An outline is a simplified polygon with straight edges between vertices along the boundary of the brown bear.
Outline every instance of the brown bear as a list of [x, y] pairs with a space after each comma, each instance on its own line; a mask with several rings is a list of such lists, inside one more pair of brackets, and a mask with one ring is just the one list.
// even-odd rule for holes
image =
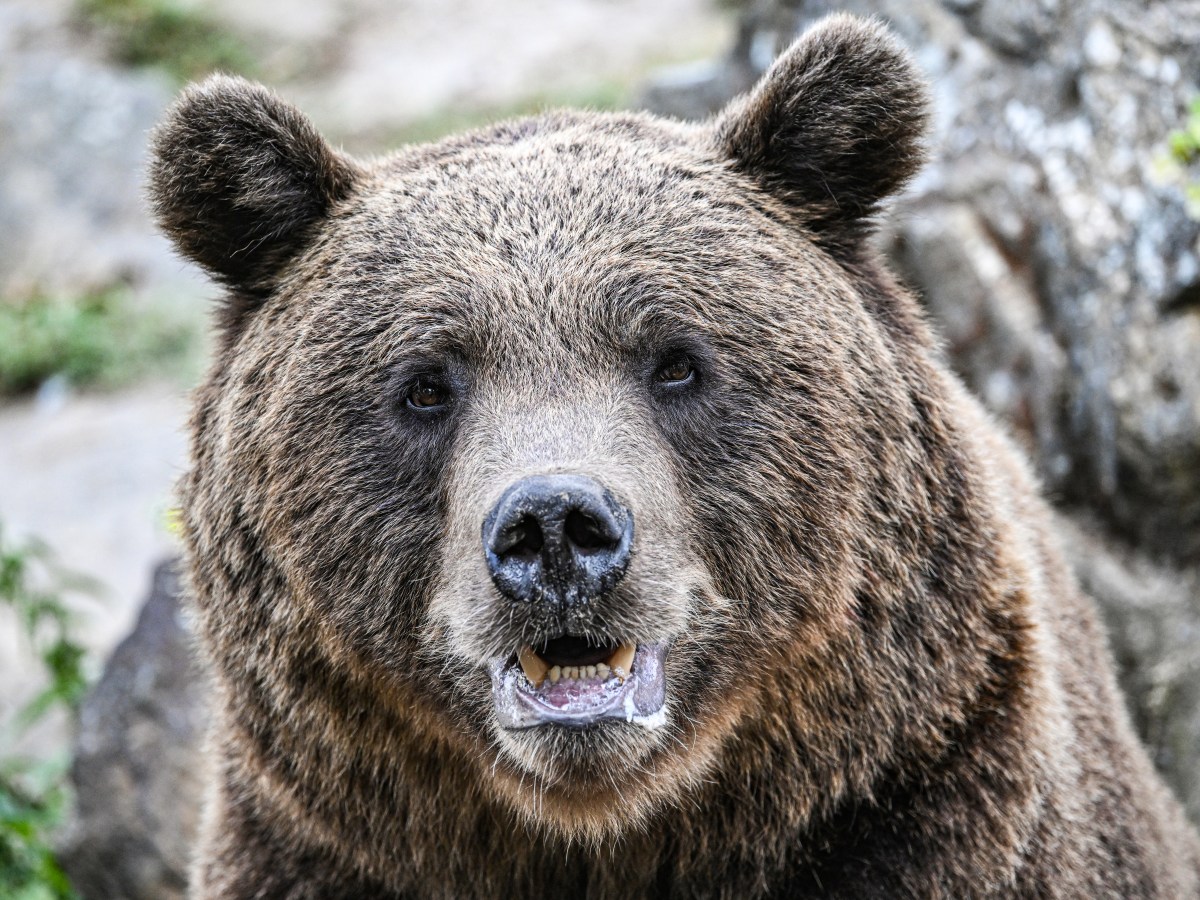
[[226, 286], [216, 359], [195, 400], [191, 466], [182, 483], [186, 542], [200, 630], [214, 676], [213, 783], [192, 889], [196, 898], [639, 897], [1183, 898], [1200, 896], [1200, 844], [1131, 733], [1096, 616], [1065, 568], [1048, 511], [1017, 452], [952, 374], [916, 303], [883, 268], [868, 245], [874, 216], [921, 164], [927, 91], [908, 53], [879, 25], [843, 16], [826, 19], [799, 39], [751, 92], [706, 124], [681, 124], [639, 114], [553, 113], [512, 121], [364, 164], [331, 149], [299, 113], [263, 88], [223, 76], [187, 90], [155, 135], [150, 190], [159, 221], [181, 250]]

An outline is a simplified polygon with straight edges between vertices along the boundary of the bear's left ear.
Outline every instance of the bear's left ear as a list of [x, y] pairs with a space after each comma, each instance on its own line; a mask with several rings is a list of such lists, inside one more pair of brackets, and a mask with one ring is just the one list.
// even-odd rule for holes
[[843, 13], [825, 18], [806, 31], [777, 60], [749, 94], [730, 103], [716, 121], [718, 145], [739, 169], [793, 209], [798, 217], [830, 252], [853, 251], [883, 200], [895, 193], [916, 173], [924, 159], [923, 139], [928, 118], [926, 85], [909, 53], [883, 25]]
[[274, 289], [284, 268], [313, 238], [317, 228], [338, 201], [348, 196], [361, 174], [357, 164], [328, 145], [304, 115], [260, 85], [228, 76], [215, 76], [186, 90], [153, 134], [148, 177], [150, 199], [160, 225], [182, 253], [205, 268], [236, 294], [230, 301], [239, 319]]

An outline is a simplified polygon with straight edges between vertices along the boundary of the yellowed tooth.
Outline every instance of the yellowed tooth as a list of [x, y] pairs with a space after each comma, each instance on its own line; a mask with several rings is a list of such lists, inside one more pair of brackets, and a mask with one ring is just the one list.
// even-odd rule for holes
[[592, 665], [586, 666], [586, 677], [590, 679], [594, 679], [597, 675], [597, 671], [596, 666]]
[[562, 676], [562, 666], [556, 665], [549, 670], [549, 677], [552, 683], [557, 683]]
[[603, 679], [607, 679], [610, 673], [610, 669], [608, 665], [603, 662], [596, 664], [595, 668], [598, 676]]
[[544, 660], [534, 652], [531, 647], [526, 646], [519, 652], [519, 662], [527, 678], [535, 687], [539, 687], [547, 675], [548, 667]]
[[624, 679], [627, 675], [632, 673], [632, 667], [637, 645], [631, 642], [625, 642], [617, 649], [608, 660], [608, 665], [619, 678]]

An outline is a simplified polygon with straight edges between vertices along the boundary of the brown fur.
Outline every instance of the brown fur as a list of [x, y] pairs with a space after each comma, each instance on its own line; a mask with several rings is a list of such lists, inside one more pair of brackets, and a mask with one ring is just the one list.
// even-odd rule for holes
[[[151, 193], [161, 220], [180, 248], [229, 287], [223, 347], [195, 401], [192, 466], [182, 485], [192, 582], [217, 690], [216, 777], [193, 886], [196, 898], [437, 897], [1188, 897], [1200, 894], [1198, 842], [1130, 732], [1094, 611], [1070, 578], [1024, 463], [949, 371], [912, 298], [879, 266], [864, 242], [873, 213], [920, 165], [925, 91], [906, 53], [880, 26], [835, 16], [802, 37], [753, 92], [713, 122], [693, 127], [638, 115], [548, 113], [359, 165], [329, 150], [300, 115], [260, 87], [220, 78], [188, 90], [156, 134]], [[618, 587], [551, 620], [497, 594], [484, 567], [479, 523], [508, 484], [534, 472], [582, 472], [602, 481], [634, 513], [637, 528], [630, 570]], [[669, 639], [667, 723], [505, 731], [495, 723], [484, 662], [557, 629], [644, 641]], [[415, 376], [438, 377], [452, 399], [438, 415], [415, 414], [403, 401]], [[665, 356], [689, 357], [698, 379], [669, 395], [650, 377]]]

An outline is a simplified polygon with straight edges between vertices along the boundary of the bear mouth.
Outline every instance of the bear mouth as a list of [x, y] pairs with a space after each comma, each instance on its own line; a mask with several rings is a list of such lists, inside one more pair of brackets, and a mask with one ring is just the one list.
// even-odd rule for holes
[[654, 729], [665, 723], [665, 680], [663, 668], [667, 650], [666, 642], [641, 644], [631, 641], [595, 642], [582, 637], [564, 635], [535, 646], [527, 645], [508, 658], [494, 659], [490, 665], [496, 714], [502, 728], [517, 730], [549, 725], [583, 728], [607, 720], [618, 720]]

